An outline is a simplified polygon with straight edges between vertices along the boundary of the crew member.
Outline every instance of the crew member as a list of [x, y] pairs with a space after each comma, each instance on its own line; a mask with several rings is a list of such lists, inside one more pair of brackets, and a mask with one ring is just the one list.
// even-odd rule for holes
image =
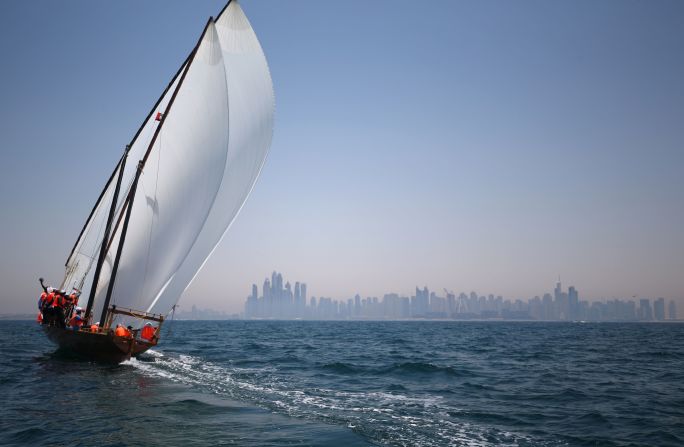
[[37, 318], [37, 322], [40, 324], [44, 323], [43, 322], [43, 315], [46, 299], [47, 301], [47, 295], [48, 297], [47, 291], [43, 291], [40, 296], [39, 300], [38, 301], [38, 306], [39, 312]]
[[141, 331], [141, 338], [145, 340], [152, 341], [154, 337], [155, 338], [156, 338], [155, 333], [155, 329], [152, 325], [152, 324], [148, 322], [144, 326]]
[[52, 304], [53, 312], [54, 324], [61, 328], [66, 328], [65, 319], [64, 309], [65, 303], [65, 299], [62, 291], [54, 291], [54, 298]]
[[41, 312], [42, 312], [44, 304], [47, 298], [48, 294], [45, 290], [44, 292], [42, 292], [38, 301], [38, 307]]
[[46, 288], [47, 296], [43, 303], [43, 324], [50, 325], [54, 324], [54, 314], [53, 303], [55, 299], [55, 293], [53, 287]]
[[117, 324], [114, 334], [115, 336], [124, 337], [128, 337], [130, 336], [130, 332], [124, 327], [120, 324]]
[[71, 318], [69, 322], [69, 326], [75, 331], [78, 331], [83, 326], [84, 322], [84, 321], [81, 315], [82, 309], [78, 308], [75, 315]]
[[96, 322], [90, 326], [90, 331], [94, 333], [98, 332], [99, 328], [99, 322]]

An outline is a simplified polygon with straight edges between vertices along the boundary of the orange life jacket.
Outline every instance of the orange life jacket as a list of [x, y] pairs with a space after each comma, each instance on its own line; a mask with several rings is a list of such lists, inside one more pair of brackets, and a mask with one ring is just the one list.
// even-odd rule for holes
[[54, 292], [52, 292], [48, 294], [45, 300], [45, 305], [48, 306], [48, 307], [53, 305], [53, 302], [55, 298], [55, 296]]
[[78, 304], [78, 297], [76, 294], [72, 294], [68, 296], [73, 305], [75, 308]]
[[92, 324], [90, 327], [91, 332], [96, 333], [94, 332], [98, 332], [98, 328], [99, 328], [97, 324]]
[[45, 292], [42, 292], [40, 296], [40, 301], [41, 307], [44, 304], [48, 296], [49, 295]]
[[60, 294], [55, 294], [52, 304], [53, 307], [63, 307], [65, 303], [65, 301], [64, 297]]
[[39, 312], [37, 316], [36, 322], [37, 321], [38, 323], [42, 323], [43, 319], [43, 317], [42, 313]]
[[69, 326], [73, 326], [72, 327], [76, 326], [80, 327], [84, 324], [83, 319], [76, 315], [72, 317], [69, 322]]
[[121, 337], [126, 337], [130, 335], [126, 328], [120, 326], [115, 329], [115, 335]]
[[151, 340], [154, 335], [155, 331], [154, 327], [150, 326], [144, 326], [141, 332], [141, 338], [148, 340]]

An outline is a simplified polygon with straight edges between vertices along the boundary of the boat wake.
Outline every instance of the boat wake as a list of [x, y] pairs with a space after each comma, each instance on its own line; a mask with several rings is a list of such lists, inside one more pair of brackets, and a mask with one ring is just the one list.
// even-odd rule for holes
[[540, 445], [523, 434], [513, 433], [457, 420], [456, 416], [463, 411], [446, 404], [440, 396], [418, 395], [414, 396], [384, 392], [351, 392], [298, 385], [279, 375], [275, 367], [250, 368], [228, 367], [212, 363], [190, 355], [168, 355], [159, 351], [150, 350], [145, 356], [123, 363], [151, 376], [160, 377], [205, 391], [237, 400], [250, 402], [277, 413], [339, 425], [343, 425], [376, 442], [393, 445], [412, 445], [432, 446], [455, 445], [469, 446], [500, 445]]

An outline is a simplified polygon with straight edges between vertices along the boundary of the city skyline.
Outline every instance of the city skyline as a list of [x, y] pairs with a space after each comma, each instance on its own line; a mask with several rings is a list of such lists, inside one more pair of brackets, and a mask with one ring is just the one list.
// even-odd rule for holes
[[581, 301], [578, 289], [572, 284], [565, 293], [559, 276], [552, 294], [548, 292], [525, 300], [521, 298], [507, 299], [500, 295], [480, 295], [474, 291], [456, 294], [444, 288], [444, 297], [426, 287], [415, 287], [415, 296], [406, 296], [396, 293], [385, 293], [381, 298], [368, 296], [363, 298], [357, 293], [353, 298], [335, 299], [323, 295], [307, 297], [307, 283], [295, 281], [294, 287], [276, 270], [263, 281], [261, 296], [257, 284], [252, 284], [251, 294], [246, 299], [243, 316], [247, 318], [300, 319], [486, 319], [560, 321], [668, 321], [678, 320], [677, 307], [674, 300], [661, 297], [654, 298], [634, 297], [630, 300], [617, 299]]

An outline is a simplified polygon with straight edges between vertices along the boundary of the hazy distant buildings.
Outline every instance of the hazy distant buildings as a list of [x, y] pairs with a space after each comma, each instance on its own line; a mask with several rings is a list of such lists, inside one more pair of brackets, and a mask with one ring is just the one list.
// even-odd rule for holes
[[646, 299], [640, 299], [639, 304], [640, 302], [638, 313], [638, 319], [641, 321], [651, 321], [653, 318], [652, 309], [650, 304], [650, 300]]
[[675, 301], [668, 302], [667, 310], [664, 297], [652, 301], [644, 298], [637, 301], [616, 299], [590, 302], [581, 300], [578, 290], [571, 285], [565, 293], [559, 279], [552, 294], [548, 293], [528, 299], [505, 299], [501, 296], [479, 295], [475, 292], [456, 294], [445, 289], [443, 296], [425, 286], [421, 288], [415, 287], [415, 295], [410, 297], [388, 292], [380, 299], [376, 297], [362, 297], [358, 294], [352, 298], [337, 300], [327, 297], [308, 297], [306, 283], [295, 282], [293, 289], [290, 282], [283, 283], [283, 275], [275, 271], [263, 283], [261, 296], [256, 284], [252, 285], [251, 294], [247, 297], [244, 314], [245, 318], [302, 319], [455, 319], [461, 320], [478, 319], [532, 320], [545, 321], [653, 321], [676, 320]]
[[654, 319], [657, 321], [664, 321], [665, 319], [665, 302], [664, 298], [659, 298], [654, 301], [653, 307]]

